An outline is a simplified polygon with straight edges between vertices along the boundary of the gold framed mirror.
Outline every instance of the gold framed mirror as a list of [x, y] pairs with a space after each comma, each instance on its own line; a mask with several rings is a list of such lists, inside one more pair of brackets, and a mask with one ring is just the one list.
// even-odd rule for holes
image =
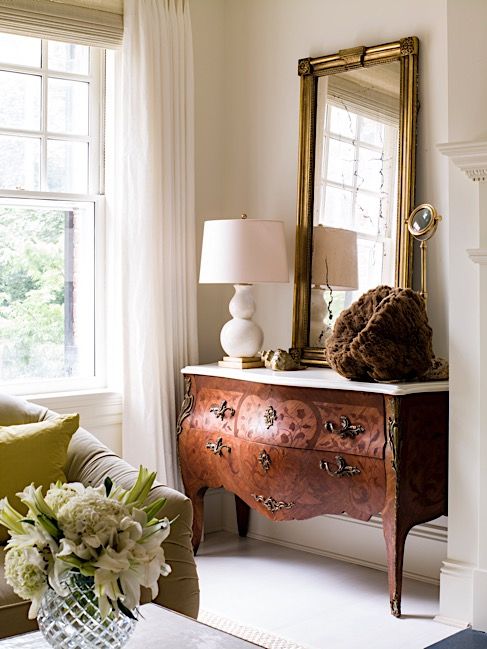
[[[408, 229], [407, 220], [414, 202], [417, 99], [418, 38], [408, 37], [391, 43], [370, 47], [360, 46], [322, 57], [300, 59], [297, 72], [301, 76], [300, 103], [298, 188], [293, 325], [293, 348], [304, 365], [327, 365], [324, 344], [338, 313], [367, 290], [381, 284], [407, 287], [411, 285], [412, 265], [412, 242]], [[341, 273], [356, 265], [358, 269], [357, 279], [347, 278], [346, 289], [330, 280], [335, 270], [332, 263], [315, 263], [323, 253], [324, 232], [327, 228], [336, 241], [350, 242], [341, 250], [335, 246], [333, 259], [340, 261]], [[315, 267], [327, 270], [324, 276], [313, 276]]]

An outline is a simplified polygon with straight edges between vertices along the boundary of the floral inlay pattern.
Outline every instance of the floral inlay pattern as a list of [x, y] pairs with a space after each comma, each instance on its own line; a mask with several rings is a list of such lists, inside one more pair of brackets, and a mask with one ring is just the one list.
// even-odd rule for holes
[[[244, 398], [240, 408], [237, 436], [253, 441], [270, 443], [289, 447], [302, 448], [312, 448], [314, 438], [318, 429], [316, 414], [310, 406], [300, 400], [292, 399], [280, 402], [274, 399], [265, 401], [254, 394]], [[264, 418], [258, 415], [271, 406], [277, 414], [272, 426], [268, 429]]]

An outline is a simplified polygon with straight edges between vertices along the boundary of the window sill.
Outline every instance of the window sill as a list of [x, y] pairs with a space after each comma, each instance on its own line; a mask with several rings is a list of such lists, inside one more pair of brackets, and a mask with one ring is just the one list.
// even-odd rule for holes
[[24, 398], [62, 414], [76, 412], [80, 414], [81, 425], [89, 430], [97, 430], [104, 427], [120, 426], [122, 421], [122, 410], [123, 402], [121, 393], [105, 389], [98, 389], [94, 390], [88, 390], [42, 394], [25, 395]]

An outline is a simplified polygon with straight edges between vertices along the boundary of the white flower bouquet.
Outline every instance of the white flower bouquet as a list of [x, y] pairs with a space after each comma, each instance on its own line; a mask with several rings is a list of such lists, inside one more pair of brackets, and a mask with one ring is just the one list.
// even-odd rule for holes
[[134, 618], [133, 612], [140, 603], [140, 590], [142, 586], [150, 589], [154, 598], [158, 592], [158, 579], [160, 575], [167, 576], [172, 569], [166, 563], [162, 544], [170, 532], [170, 520], [154, 518], [165, 502], [164, 497], [148, 504], [147, 499], [156, 475], [141, 466], [137, 479], [130, 491], [114, 485], [108, 477], [100, 487], [86, 487], [80, 483], [52, 484], [44, 498], [41, 487], [28, 486], [18, 495], [28, 509], [27, 515], [23, 516], [11, 506], [6, 498], [0, 500], [0, 523], [7, 527], [11, 537], [7, 545], [5, 564], [5, 578], [19, 597], [32, 601], [28, 618], [35, 618], [44, 594], [50, 587], [61, 596], [66, 596], [64, 575], [68, 571], [73, 571], [94, 589], [102, 619], [112, 611]]

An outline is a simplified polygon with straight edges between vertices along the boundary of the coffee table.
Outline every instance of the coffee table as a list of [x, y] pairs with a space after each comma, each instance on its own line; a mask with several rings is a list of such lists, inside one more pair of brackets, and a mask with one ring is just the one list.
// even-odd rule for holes
[[[126, 645], [126, 649], [251, 649], [259, 646], [241, 639], [154, 604], [146, 604], [140, 608], [143, 618], [138, 623], [132, 637]], [[0, 649], [51, 649], [42, 636], [40, 632], [33, 632], [0, 640]]]

